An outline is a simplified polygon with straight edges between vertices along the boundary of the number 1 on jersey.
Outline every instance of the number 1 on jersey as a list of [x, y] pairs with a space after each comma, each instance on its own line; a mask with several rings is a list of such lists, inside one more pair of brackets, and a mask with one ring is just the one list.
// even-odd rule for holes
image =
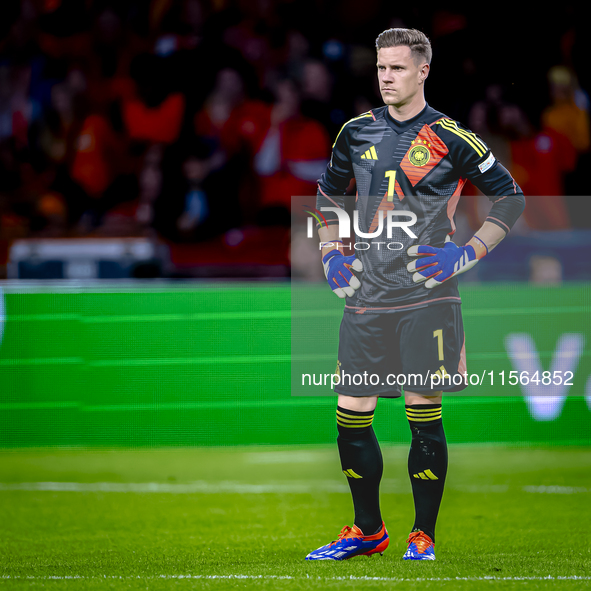
[[387, 201], [392, 203], [395, 190], [395, 186], [396, 170], [389, 170], [385, 172], [385, 176], [388, 180]]

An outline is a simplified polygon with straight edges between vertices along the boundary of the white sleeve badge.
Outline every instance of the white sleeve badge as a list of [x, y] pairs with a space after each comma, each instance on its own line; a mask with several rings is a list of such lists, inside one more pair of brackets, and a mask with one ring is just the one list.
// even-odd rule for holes
[[492, 167], [496, 160], [494, 156], [491, 151], [488, 157], [482, 163], [478, 165], [478, 169], [479, 168], [481, 173], [485, 172]]

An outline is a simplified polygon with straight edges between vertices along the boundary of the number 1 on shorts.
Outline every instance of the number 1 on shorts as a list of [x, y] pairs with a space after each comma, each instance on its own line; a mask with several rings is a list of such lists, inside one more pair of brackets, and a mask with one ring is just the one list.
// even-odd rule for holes
[[443, 341], [443, 331], [442, 329], [438, 329], [433, 332], [433, 338], [437, 338], [439, 360], [442, 361], [444, 360]]

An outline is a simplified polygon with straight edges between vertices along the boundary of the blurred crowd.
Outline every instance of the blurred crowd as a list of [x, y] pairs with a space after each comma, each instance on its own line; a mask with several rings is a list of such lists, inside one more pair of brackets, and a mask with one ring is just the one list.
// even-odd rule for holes
[[[518, 41], [511, 33], [499, 43], [499, 25], [508, 23], [502, 14], [483, 23], [475, 11], [422, 13], [412, 6], [396, 12], [378, 0], [363, 3], [299, 0], [24, 0], [2, 3], [0, 37], [0, 243], [4, 246], [19, 237], [106, 236], [157, 236], [171, 244], [192, 245], [230, 236], [239, 241], [257, 229], [289, 228], [291, 195], [315, 195], [316, 181], [326, 165], [334, 137], [346, 120], [381, 103], [375, 80], [375, 36], [390, 26], [421, 27], [435, 46], [432, 70], [426, 91], [428, 103], [480, 134], [528, 195], [541, 196], [528, 206], [523, 222], [524, 228], [550, 230], [590, 225], [581, 213], [581, 201], [568, 196], [590, 194], [584, 173], [589, 161], [589, 78], [584, 63], [582, 30], [568, 5], [541, 29], [526, 19]], [[483, 216], [481, 200], [464, 198], [462, 216], [475, 230]]]

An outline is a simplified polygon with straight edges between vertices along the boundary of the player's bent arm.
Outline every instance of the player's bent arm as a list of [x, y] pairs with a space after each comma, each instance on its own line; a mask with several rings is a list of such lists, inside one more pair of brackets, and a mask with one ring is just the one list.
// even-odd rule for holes
[[425, 282], [425, 287], [430, 288], [436, 287], [447, 280], [472, 268], [504, 239], [513, 224], [522, 210], [520, 209], [519, 214], [512, 219], [507, 218], [507, 223], [498, 221], [485, 221], [482, 226], [465, 246], [460, 247], [451, 242], [447, 242], [442, 249], [424, 245], [410, 247], [406, 253], [410, 256], [419, 256], [423, 257], [411, 261], [407, 266], [407, 270], [413, 274], [413, 282], [418, 283]]
[[505, 171], [508, 178], [513, 184], [515, 193], [511, 194], [507, 192], [502, 194], [505, 196], [498, 198], [493, 198], [489, 197], [493, 204], [487, 216], [486, 221], [494, 224], [498, 226], [507, 233], [508, 233], [525, 209], [525, 197], [519, 188], [515, 185], [513, 180], [509, 173]]
[[[491, 252], [506, 236], [508, 232], [504, 230], [498, 225], [488, 221], [485, 221], [479, 230], [475, 233], [474, 237], [481, 243], [485, 244], [487, 250], [485, 254]], [[471, 244], [474, 239], [473, 239], [467, 243]]]
[[[473, 246], [478, 260], [493, 250], [506, 236], [525, 208], [525, 198], [522, 193], [518, 193], [495, 200], [493, 205], [484, 223], [474, 236], [467, 244]], [[482, 250], [484, 245], [485, 251]]]
[[453, 150], [452, 160], [455, 167], [485, 195], [492, 201], [493, 205], [483, 225], [466, 245], [458, 246], [452, 242], [446, 242], [443, 248], [437, 248], [427, 245], [412, 246], [407, 251], [407, 255], [424, 257], [411, 261], [407, 266], [407, 270], [413, 274], [413, 282], [418, 283], [424, 282], [426, 288], [436, 287], [449, 279], [470, 269], [502, 240], [522, 213], [525, 206], [525, 199], [520, 188], [515, 182], [508, 170], [499, 163], [488, 148], [480, 138], [468, 130], [459, 128], [457, 124], [450, 120], [445, 119], [438, 122], [442, 136]]

